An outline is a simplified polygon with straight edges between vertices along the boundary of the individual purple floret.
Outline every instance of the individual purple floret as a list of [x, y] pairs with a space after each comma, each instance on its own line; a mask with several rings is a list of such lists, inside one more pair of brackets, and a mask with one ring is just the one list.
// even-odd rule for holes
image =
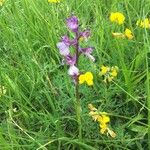
[[68, 28], [74, 32], [77, 32], [78, 30], [78, 26], [79, 26], [78, 22], [78, 18], [75, 16], [71, 16], [71, 17], [67, 19], [66, 23], [67, 23]]
[[91, 54], [94, 49], [93, 47], [88, 47], [86, 48], [81, 48], [78, 50], [90, 59], [90, 60], [94, 62], [95, 60], [95, 59]]
[[89, 29], [85, 30], [84, 31], [80, 33], [80, 37], [78, 38], [82, 38], [86, 40], [90, 37], [91, 33]]
[[66, 64], [71, 65], [75, 65], [76, 63], [76, 55], [73, 56], [69, 55], [67, 56], [66, 57]]
[[95, 57], [94, 57], [90, 54], [89, 53], [85, 53], [85, 54], [90, 60], [94, 62], [95, 61]]
[[69, 48], [64, 42], [61, 42], [57, 43], [57, 48], [59, 49], [60, 53], [62, 56], [66, 56], [69, 55], [70, 51], [69, 53]]
[[79, 74], [79, 70], [75, 65], [71, 65], [68, 71], [68, 74], [74, 77], [78, 76]]
[[71, 41], [67, 35], [64, 36], [63, 35], [61, 41], [66, 44], [65, 45], [69, 46], [68, 47], [71, 45]]
[[64, 42], [67, 46], [76, 45], [77, 41], [77, 39], [70, 40], [68, 36], [66, 35], [64, 35], [63, 37], [62, 35], [61, 42]]
[[85, 48], [80, 48], [79, 51], [83, 53], [90, 53], [91, 54], [94, 49], [93, 47], [89, 47]]

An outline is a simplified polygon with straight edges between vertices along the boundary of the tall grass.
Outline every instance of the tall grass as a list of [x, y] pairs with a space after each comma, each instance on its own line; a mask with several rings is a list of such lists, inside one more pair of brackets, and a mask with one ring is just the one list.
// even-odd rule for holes
[[[4, 150], [17, 149], [28, 149], [73, 150], [77, 149], [94, 150], [104, 149], [113, 150], [137, 149], [141, 150], [148, 149], [148, 144], [150, 140], [150, 68], [150, 55], [150, 30], [138, 28], [135, 24], [137, 20], [150, 15], [150, 2], [147, 0], [138, 0], [134, 1], [126, 0], [115, 0], [111, 1], [107, 0], [64, 0], [58, 4], [51, 4], [44, 0], [6, 0], [4, 4], [0, 9], [0, 85], [5, 86], [7, 90], [6, 94], [0, 97], [0, 149]], [[92, 88], [83, 85], [79, 88], [80, 92], [82, 111], [82, 142], [78, 138], [78, 125], [73, 105], [74, 101], [74, 86], [67, 74], [67, 67], [61, 65], [61, 59], [55, 44], [59, 41], [61, 35], [68, 31], [65, 27], [65, 19], [73, 13], [81, 19], [81, 28], [90, 27], [92, 31], [91, 43], [95, 48], [94, 56], [96, 57], [96, 63], [89, 63], [86, 58], [82, 58], [79, 67], [83, 71], [92, 71], [94, 74], [94, 87]], [[117, 135], [115, 139], [100, 134], [98, 124], [91, 119], [88, 115], [88, 106], [89, 102], [98, 107], [100, 111], [105, 111], [109, 113], [111, 118], [111, 126]], [[107, 86], [103, 83], [101, 78], [97, 76], [101, 64], [113, 66], [114, 65], [119, 66], [119, 74], [118, 78]], [[112, 31], [122, 32], [126, 26], [133, 30], [135, 38], [131, 41], [122, 39], [114, 39], [111, 35]], [[116, 11], [122, 12], [126, 17], [126, 21], [125, 25], [121, 27], [111, 23], [109, 20], [110, 13]]]

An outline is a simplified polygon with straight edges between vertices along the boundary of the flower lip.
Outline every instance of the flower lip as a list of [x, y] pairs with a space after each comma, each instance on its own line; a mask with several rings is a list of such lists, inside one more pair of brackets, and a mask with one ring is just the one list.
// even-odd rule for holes
[[91, 33], [89, 29], [87, 29], [82, 32], [80, 34], [79, 38], [89, 39], [88, 38], [90, 37]]
[[65, 43], [65, 45], [70, 46], [71, 43], [68, 36], [66, 35], [64, 35], [63, 37], [62, 35], [61, 42]]
[[83, 53], [87, 53], [91, 54], [94, 49], [94, 47], [89, 47], [85, 48], [80, 48], [80, 51]]
[[77, 41], [77, 39], [76, 38], [72, 40], [71, 41], [67, 35], [64, 35], [63, 37], [62, 35], [61, 42], [65, 43], [68, 47], [72, 45], [76, 45]]
[[66, 63], [69, 65], [75, 65], [76, 61], [76, 55], [72, 56], [70, 54], [66, 56]]
[[66, 23], [69, 29], [70, 29], [74, 32], [77, 32], [78, 30], [78, 26], [79, 26], [78, 22], [78, 18], [75, 16], [71, 16], [71, 17], [67, 19]]
[[70, 51], [69, 53], [69, 47], [63, 42], [59, 42], [58, 44], [57, 42], [57, 47], [59, 50], [61, 55], [65, 56], [69, 55]]
[[74, 76], [78, 76], [79, 74], [79, 70], [75, 65], [71, 65], [68, 71], [68, 74], [74, 77]]
[[80, 48], [80, 52], [84, 54], [86, 56], [92, 61], [93, 61], [94, 63], [95, 59], [91, 54], [94, 49], [93, 47], [89, 47], [85, 48]]
[[95, 61], [95, 57], [93, 56], [89, 53], [86, 53], [88, 54], [84, 54], [93, 62]]

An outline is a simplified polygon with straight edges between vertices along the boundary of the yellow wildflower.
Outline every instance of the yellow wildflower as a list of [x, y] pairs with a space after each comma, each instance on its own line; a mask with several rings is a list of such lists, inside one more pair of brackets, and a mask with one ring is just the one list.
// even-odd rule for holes
[[106, 124], [106, 123], [110, 122], [110, 118], [106, 115], [108, 113], [102, 112], [101, 116], [98, 117], [97, 121], [103, 123], [101, 124]]
[[102, 65], [101, 68], [100, 74], [101, 76], [106, 74], [110, 69], [109, 67]]
[[107, 124], [102, 124], [98, 125], [100, 126], [100, 133], [103, 134], [107, 131]]
[[113, 138], [117, 137], [116, 136], [116, 133], [108, 128], [107, 129], [107, 134], [111, 136]]
[[97, 111], [97, 107], [96, 109], [92, 104], [88, 104], [88, 109], [89, 107], [90, 111]]
[[112, 33], [113, 36], [117, 38], [125, 38], [125, 35], [122, 33]]
[[88, 104], [88, 108], [90, 109], [90, 113], [89, 114], [93, 119], [95, 121], [98, 119], [99, 115], [97, 112], [97, 110], [92, 104]]
[[136, 23], [136, 25], [141, 27], [141, 20], [138, 20]]
[[150, 28], [150, 19], [146, 18], [143, 20], [138, 20], [136, 24], [138, 26], [142, 28]]
[[85, 75], [83, 74], [82, 73], [79, 77], [79, 84], [83, 84], [85, 81]]
[[88, 84], [86, 85], [92, 86], [93, 84], [93, 74], [90, 72], [86, 72], [85, 74], [81, 74], [79, 77], [79, 84], [83, 84], [85, 82]]
[[150, 28], [150, 20], [147, 18], [143, 20], [142, 25], [143, 28]]
[[84, 37], [82, 35], [79, 39], [80, 42], [84, 41]]
[[108, 82], [106, 81], [111, 82], [112, 81], [114, 77], [112, 76], [110, 77], [109, 75], [108, 78], [103, 81], [106, 83]]
[[92, 86], [93, 84], [93, 80], [88, 80], [86, 81], [88, 86]]
[[6, 88], [5, 87], [0, 85], [0, 97], [6, 93]]
[[131, 30], [127, 28], [126, 28], [124, 32], [125, 33], [112, 33], [113, 36], [117, 38], [122, 38], [120, 39], [128, 38], [129, 40], [133, 39], [134, 36], [133, 35]]
[[118, 73], [118, 67], [116, 66], [114, 67], [112, 67], [111, 70], [111, 75], [114, 77], [116, 77]]
[[120, 25], [124, 23], [125, 17], [122, 13], [118, 12], [114, 12], [116, 13], [112, 12], [110, 16], [110, 21], [113, 22], [118, 23]]
[[59, 3], [61, 1], [59, 0], [48, 0], [49, 3]]
[[89, 86], [93, 85], [93, 74], [90, 72], [86, 72], [85, 74], [85, 78], [87, 83]]
[[0, 0], [0, 6], [4, 6], [3, 5], [5, 1], [6, 0]]
[[113, 67], [103, 66], [102, 65], [101, 70], [99, 74], [99, 75], [104, 77], [104, 80], [102, 80], [106, 83], [108, 82], [106, 81], [111, 82], [118, 74], [118, 67], [117, 66]]
[[93, 118], [93, 120], [98, 122], [100, 127], [100, 133], [102, 134], [106, 133], [110, 135], [110, 136], [114, 138], [115, 136], [116, 138], [116, 135], [113, 131], [109, 129], [108, 124], [110, 121], [110, 119], [106, 112], [98, 112], [98, 111], [92, 104], [88, 104], [89, 109], [90, 111], [89, 115]]
[[125, 33], [124, 31], [125, 36], [129, 39], [133, 39], [132, 31], [130, 29], [126, 28]]
[[117, 76], [117, 71], [114, 69], [111, 73], [112, 76], [115, 77]]

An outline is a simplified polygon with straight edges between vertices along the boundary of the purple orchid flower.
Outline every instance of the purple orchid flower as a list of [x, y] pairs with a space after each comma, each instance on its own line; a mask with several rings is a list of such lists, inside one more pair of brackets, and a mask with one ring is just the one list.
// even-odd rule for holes
[[64, 35], [63, 37], [62, 35], [61, 42], [65, 43], [66, 46], [67, 44], [68, 48], [71, 44], [71, 42], [68, 36], [66, 35]]
[[79, 70], [75, 65], [71, 65], [68, 71], [68, 74], [74, 77], [79, 75]]
[[63, 42], [68, 46], [75, 45], [77, 43], [77, 39], [70, 40], [68, 36], [66, 35], [64, 35], [63, 37], [62, 35], [61, 42]]
[[95, 57], [88, 53], [84, 55], [86, 55], [93, 63], [95, 61]]
[[93, 47], [89, 47], [85, 48], [80, 48], [80, 52], [84, 54], [86, 56], [92, 61], [93, 61], [94, 63], [95, 59], [91, 54], [94, 49]]
[[75, 16], [71, 16], [71, 17], [67, 19], [66, 23], [67, 23], [68, 28], [74, 32], [77, 32], [78, 30], [78, 26], [79, 26], [78, 22], [78, 18]]
[[71, 55], [67, 55], [66, 58], [66, 64], [71, 65], [75, 65], [76, 63], [76, 55], [72, 56]]
[[88, 30], [83, 30], [85, 31], [81, 32], [79, 38], [83, 38], [82, 37], [86, 40], [90, 37], [91, 33], [89, 29], [86, 29]]
[[89, 47], [85, 48], [80, 48], [80, 52], [85, 53], [90, 53], [91, 54], [94, 49], [93, 47]]
[[[81, 32], [78, 31], [79, 27], [78, 18], [75, 16], [70, 16], [66, 21], [67, 26], [73, 33], [74, 31], [74, 37], [75, 38], [71, 39], [66, 35], [62, 36], [62, 37], [59, 43], [57, 43], [57, 48], [58, 48], [60, 53], [63, 57], [62, 65], [66, 64], [70, 66], [69, 67], [68, 73], [72, 78], [74, 81], [74, 83], [78, 83], [79, 68], [78, 70], [77, 66], [80, 54], [82, 54], [89, 58], [90, 60], [95, 61], [95, 59], [91, 54], [94, 49], [95, 48], [90, 47], [84, 48], [80, 48], [80, 38], [86, 40], [90, 37], [91, 33], [89, 29], [87, 29]], [[75, 49], [74, 53], [70, 52], [69, 48], [72, 47]]]
[[69, 48], [64, 42], [61, 42], [57, 43], [57, 48], [59, 49], [60, 53], [62, 56], [66, 56], [69, 55], [70, 51], [69, 53]]

